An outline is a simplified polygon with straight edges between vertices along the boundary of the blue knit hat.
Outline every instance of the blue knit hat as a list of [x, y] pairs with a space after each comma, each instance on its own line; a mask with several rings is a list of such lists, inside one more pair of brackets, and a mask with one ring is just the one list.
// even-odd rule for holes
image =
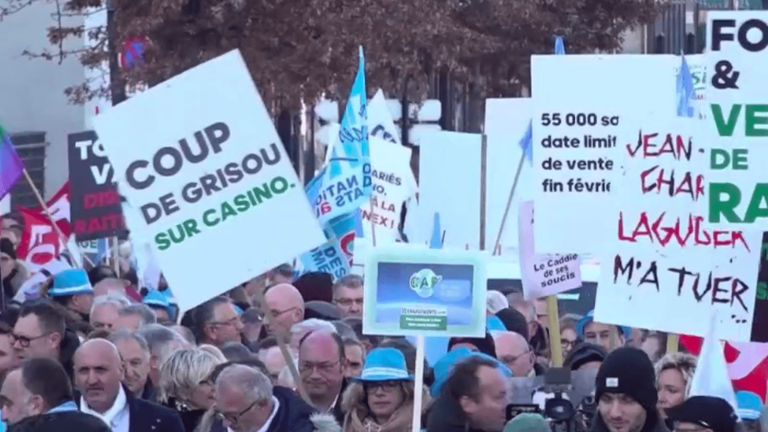
[[735, 394], [738, 407], [737, 413], [742, 420], [757, 420], [762, 416], [763, 406], [761, 398], [755, 393], [747, 391], [739, 391]]
[[143, 303], [149, 306], [152, 306], [162, 308], [169, 310], [170, 306], [170, 303], [167, 296], [161, 292], [156, 290], [149, 290], [143, 299]]
[[81, 294], [93, 294], [93, 289], [89, 281], [87, 273], [81, 269], [67, 269], [54, 276], [53, 284], [52, 288], [48, 290], [48, 295], [52, 297], [69, 296]]
[[[577, 333], [580, 337], [585, 338], [585, 327], [594, 321], [594, 310], [590, 310], [588, 313], [577, 322]], [[624, 338], [628, 338], [631, 334], [631, 328], [626, 326], [616, 325], [621, 334]]]
[[366, 357], [360, 377], [353, 378], [352, 381], [365, 382], [398, 381], [413, 381], [413, 376], [408, 372], [404, 355], [400, 350], [393, 348], [375, 348]]

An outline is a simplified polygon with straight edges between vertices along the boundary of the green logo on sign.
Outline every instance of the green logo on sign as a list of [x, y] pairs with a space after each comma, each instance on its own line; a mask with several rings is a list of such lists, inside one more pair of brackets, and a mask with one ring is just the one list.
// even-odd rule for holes
[[409, 277], [409, 282], [410, 288], [423, 298], [429, 298], [434, 294], [434, 290], [437, 285], [442, 279], [442, 277], [437, 275], [430, 269], [423, 269]]

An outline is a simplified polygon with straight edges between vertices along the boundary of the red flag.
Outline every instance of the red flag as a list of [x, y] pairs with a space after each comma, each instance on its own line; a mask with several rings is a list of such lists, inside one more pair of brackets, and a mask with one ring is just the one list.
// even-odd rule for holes
[[[53, 197], [50, 198], [46, 204], [53, 220], [54, 220], [59, 228], [68, 239], [71, 233], [70, 220], [69, 182], [66, 182]], [[31, 211], [41, 214], [45, 217], [44, 209], [40, 205]]]
[[[768, 344], [756, 343], [739, 343], [725, 342], [724, 347], [724, 353], [734, 390], [750, 391], [759, 395], [764, 401], [768, 390]], [[692, 336], [680, 335], [680, 342], [687, 350], [696, 355], [700, 352], [702, 344], [702, 338]]]
[[20, 242], [17, 248], [17, 252], [18, 258], [24, 261], [31, 272], [36, 272], [45, 265], [57, 258], [63, 249], [62, 243], [49, 219], [43, 214], [28, 209], [20, 208], [20, 213], [24, 220], [24, 231]]

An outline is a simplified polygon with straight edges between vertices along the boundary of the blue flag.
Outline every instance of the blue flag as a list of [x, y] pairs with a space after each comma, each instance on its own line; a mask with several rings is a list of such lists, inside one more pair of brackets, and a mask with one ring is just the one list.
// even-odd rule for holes
[[433, 224], [433, 229], [431, 238], [430, 243], [430, 249], [442, 249], [442, 231], [440, 221], [440, 215], [437, 211], [434, 215]]
[[[520, 141], [519, 144], [523, 151], [525, 156], [528, 161], [532, 162], [532, 122], [529, 122], [529, 124], [524, 135]], [[555, 36], [555, 42], [554, 55], [565, 55], [565, 51], [563, 39], [561, 36]]]
[[335, 218], [352, 212], [369, 199], [372, 189], [370, 157], [368, 139], [367, 114], [367, 97], [365, 81], [365, 64], [362, 46], [360, 49], [359, 68], [349, 96], [344, 114], [340, 124], [339, 141], [332, 147], [330, 161], [317, 176], [319, 180], [316, 198], [311, 201], [321, 225]]
[[680, 71], [677, 77], [677, 96], [678, 100], [677, 109], [677, 116], [690, 118], [694, 117], [694, 108], [692, 105], [695, 95], [693, 80], [692, 75], [684, 54], [681, 54], [681, 66]]
[[[324, 244], [303, 254], [299, 259], [302, 264], [303, 272], [322, 272], [331, 274], [335, 280], [349, 273], [351, 269], [351, 261], [354, 251], [354, 240], [358, 229], [362, 229], [361, 214], [360, 209], [356, 207], [353, 211], [321, 224], [327, 240]], [[318, 197], [322, 181], [321, 173], [306, 186], [305, 191], [310, 202], [315, 202]]]

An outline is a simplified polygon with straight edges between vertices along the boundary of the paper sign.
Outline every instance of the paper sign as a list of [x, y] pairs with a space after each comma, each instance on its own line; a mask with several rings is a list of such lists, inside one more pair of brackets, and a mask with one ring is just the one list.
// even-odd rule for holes
[[375, 248], [369, 251], [364, 284], [366, 302], [364, 306], [363, 323], [363, 334], [407, 336], [411, 335], [481, 337], [485, 334], [486, 294], [486, 279], [482, 254], [478, 252], [435, 250], [416, 247], [390, 246]]
[[621, 193], [613, 183], [620, 171], [621, 145], [637, 133], [635, 118], [652, 114], [673, 116], [675, 112], [676, 88], [674, 76], [674, 57], [637, 55], [608, 56], [598, 55], [561, 55], [543, 56], [533, 55], [532, 63], [533, 124], [532, 128], [533, 180], [538, 221], [535, 227], [536, 253], [597, 253], [608, 241], [608, 231], [614, 199], [613, 192]]
[[69, 196], [71, 212], [71, 221], [72, 229], [78, 241], [82, 241], [115, 236], [125, 237], [127, 233], [121, 207], [121, 197], [117, 192], [113, 178], [113, 170], [102, 145], [98, 140], [95, 132], [87, 131], [68, 135], [70, 186]]
[[647, 126], [637, 132], [635, 140], [622, 143], [621, 148], [625, 155], [624, 176], [617, 183], [619, 208], [612, 222], [605, 227], [612, 227], [614, 250], [602, 258], [601, 276], [596, 296], [595, 321], [674, 333], [702, 336], [706, 335], [711, 315], [716, 313], [720, 321], [717, 325], [718, 338], [747, 343], [751, 337], [757, 287], [757, 279], [762, 233], [713, 229], [707, 226], [697, 204], [707, 196], [704, 188], [707, 156], [700, 142], [690, 135], [698, 121], [669, 117], [669, 121], [655, 120], [645, 122]]
[[238, 51], [231, 51], [135, 96], [94, 119], [97, 132], [113, 165], [120, 192], [136, 214], [126, 218], [133, 235], [150, 241], [159, 265], [170, 285], [174, 287], [180, 309], [187, 310], [323, 243], [324, 237], [262, 100]]
[[400, 222], [402, 203], [412, 196], [415, 192], [408, 179], [413, 176], [410, 165], [411, 151], [408, 147], [393, 145], [378, 137], [370, 137], [369, 141], [372, 169], [371, 177], [373, 184], [373, 190], [370, 202], [364, 204], [359, 208], [362, 213], [364, 236], [372, 238], [372, 233], [374, 229], [377, 245], [396, 241], [399, 237], [398, 226]]
[[720, 228], [767, 231], [768, 227], [768, 183], [765, 178], [765, 164], [768, 159], [768, 148], [764, 145], [768, 134], [765, 117], [768, 112], [768, 88], [765, 84], [765, 60], [768, 53], [768, 11], [713, 11], [707, 14], [707, 100], [707, 118], [702, 126], [709, 139], [707, 181], [704, 188], [708, 198], [702, 202], [708, 222]]
[[[385, 142], [402, 146], [400, 138], [400, 131], [395, 125], [393, 121], [384, 96], [383, 92], [380, 88], [369, 102], [368, 107], [368, 111], [369, 139], [374, 137], [383, 139]], [[413, 196], [418, 190], [418, 185], [412, 170], [409, 168], [404, 178], [410, 193], [409, 197]], [[373, 159], [373, 149], [371, 149], [371, 156]]]
[[532, 201], [524, 201], [520, 206], [518, 225], [519, 229], [520, 261], [524, 295], [526, 299], [535, 299], [561, 293], [581, 286], [580, 260], [577, 254], [561, 255], [542, 255], [534, 253], [534, 206]]

